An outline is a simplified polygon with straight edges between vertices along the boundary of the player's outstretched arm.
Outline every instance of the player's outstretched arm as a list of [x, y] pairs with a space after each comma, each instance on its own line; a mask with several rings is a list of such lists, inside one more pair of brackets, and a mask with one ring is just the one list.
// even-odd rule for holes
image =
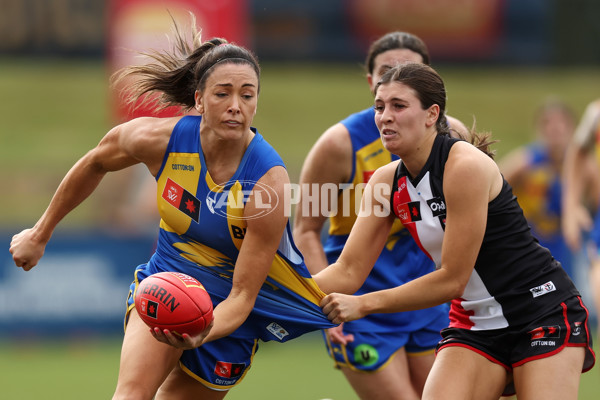
[[14, 236], [11, 242], [10, 251], [16, 266], [29, 270], [35, 266], [43, 255], [47, 243], [50, 239], [55, 228], [62, 219], [88, 197], [96, 188], [106, 173], [112, 171], [117, 171], [143, 161], [154, 174], [158, 170], [174, 123], [171, 118], [160, 122], [153, 118], [140, 118], [118, 126], [109, 131], [96, 147], [83, 156], [69, 171], [63, 179], [55, 193], [48, 207], [41, 217], [34, 226], [21, 232]]
[[386, 242], [393, 224], [395, 217], [391, 212], [389, 204], [391, 193], [391, 186], [397, 162], [393, 162], [385, 166], [377, 169], [365, 187], [361, 201], [361, 209], [347, 241], [338, 260], [317, 274], [313, 277], [318, 286], [326, 293], [342, 293], [351, 294], [357, 291], [364, 282], [372, 269]]

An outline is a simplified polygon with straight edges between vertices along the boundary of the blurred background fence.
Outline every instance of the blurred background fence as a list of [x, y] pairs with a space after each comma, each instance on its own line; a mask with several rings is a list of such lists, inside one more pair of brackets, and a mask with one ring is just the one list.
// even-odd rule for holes
[[221, 35], [254, 49], [262, 60], [296, 61], [361, 61], [370, 40], [386, 31], [400, 29], [415, 33], [427, 42], [436, 62], [462, 63], [467, 62], [546, 65], [551, 64], [576, 65], [600, 62], [600, 26], [597, 22], [600, 6], [596, 0], [431, 0], [427, 1], [411, 0], [221, 0], [212, 2], [200, 0], [111, 0], [107, 1], [83, 0], [0, 0], [0, 55], [13, 55], [104, 58], [115, 28], [124, 21], [131, 24], [126, 28], [133, 34], [140, 36], [149, 31], [162, 35], [170, 21], [164, 16], [166, 8], [178, 15], [180, 9], [195, 10], [200, 24], [209, 36]]

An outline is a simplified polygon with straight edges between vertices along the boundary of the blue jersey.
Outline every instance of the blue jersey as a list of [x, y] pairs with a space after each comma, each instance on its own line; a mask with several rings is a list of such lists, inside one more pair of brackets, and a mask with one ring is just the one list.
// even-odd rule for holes
[[[210, 295], [215, 306], [228, 296], [232, 286], [232, 278], [240, 248], [243, 242], [247, 224], [244, 218], [244, 206], [252, 189], [258, 180], [271, 168], [284, 165], [280, 157], [258, 132], [254, 131], [255, 135], [248, 147], [235, 173], [229, 182], [219, 185], [212, 181], [204, 159], [199, 131], [201, 116], [186, 116], [179, 121], [173, 130], [162, 165], [157, 176], [157, 201], [161, 218], [157, 249], [146, 267], [149, 273], [164, 271], [177, 271], [194, 277], [202, 283]], [[253, 310], [247, 319], [231, 336], [241, 338], [259, 338], [265, 341], [272, 340], [286, 341], [309, 331], [333, 326], [320, 309], [319, 302], [325, 296], [311, 277], [299, 252], [293, 243], [288, 223], [267, 278], [260, 291]]]
[[[434, 263], [419, 248], [416, 243], [400, 221], [396, 220], [383, 250], [367, 279], [356, 294], [361, 294], [399, 286], [434, 270]], [[370, 108], [351, 115], [341, 122], [349, 132], [353, 150], [353, 161], [351, 177], [344, 190], [351, 193], [341, 193], [338, 197], [338, 210], [344, 210], [342, 202], [350, 200], [350, 210], [356, 210], [356, 204], [359, 200], [362, 189], [376, 169], [398, 159], [384, 148], [374, 121], [374, 109]], [[344, 323], [346, 331], [371, 332], [399, 331], [410, 332], [418, 330], [434, 322], [439, 323], [440, 319], [448, 320], [448, 308], [445, 304], [428, 309], [398, 313], [372, 314], [358, 320]], [[339, 212], [330, 218], [329, 235], [324, 245], [324, 249], [330, 263], [335, 262], [340, 254], [357, 217], [355, 213], [346, 214]]]
[[[596, 115], [596, 119], [589, 134], [591, 142], [590, 146], [594, 149], [598, 165], [600, 165], [600, 115]], [[590, 236], [596, 245], [597, 249], [600, 249], [600, 208], [596, 210], [593, 227], [591, 233], [590, 231]]]

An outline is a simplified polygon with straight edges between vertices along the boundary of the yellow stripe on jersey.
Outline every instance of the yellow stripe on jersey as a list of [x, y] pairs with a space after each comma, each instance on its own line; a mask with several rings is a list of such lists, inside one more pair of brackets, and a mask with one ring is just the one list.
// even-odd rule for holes
[[276, 255], [268, 274], [269, 277], [277, 282], [291, 291], [296, 293], [316, 305], [319, 305], [321, 300], [327, 295], [320, 289], [312, 278], [307, 278], [300, 276], [281, 256]]
[[179, 242], [173, 244], [174, 247], [181, 251], [180, 255], [184, 258], [200, 266], [211, 268], [218, 268], [221, 270], [220, 275], [227, 278], [231, 278], [232, 277], [235, 264], [231, 259], [217, 250], [198, 242], [194, 241], [187, 242], [189, 243]]
[[242, 185], [237, 181], [230, 189], [227, 202], [227, 220], [231, 238], [233, 243], [239, 251], [240, 250], [247, 226], [247, 224], [243, 217], [244, 217], [244, 194], [242, 191]]
[[[161, 217], [160, 227], [170, 232], [174, 232], [180, 234], [184, 234], [189, 228], [191, 221], [190, 217], [176, 208], [162, 197], [168, 178], [170, 178], [190, 193], [196, 194], [201, 170], [201, 165], [198, 153], [170, 153], [165, 164], [164, 169], [161, 173], [157, 181], [157, 202], [159, 213]], [[171, 221], [166, 225], [165, 220]]]

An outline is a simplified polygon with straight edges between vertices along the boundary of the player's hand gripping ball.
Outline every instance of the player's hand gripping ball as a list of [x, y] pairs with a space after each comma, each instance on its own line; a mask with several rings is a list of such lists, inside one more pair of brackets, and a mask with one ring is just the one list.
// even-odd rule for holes
[[194, 336], [205, 330], [213, 320], [213, 306], [209, 295], [199, 281], [186, 274], [173, 272], [161, 272], [149, 276], [142, 281], [136, 290], [135, 297], [135, 307], [142, 320], [151, 328], [167, 329], [176, 334], [180, 335], [184, 333]]

